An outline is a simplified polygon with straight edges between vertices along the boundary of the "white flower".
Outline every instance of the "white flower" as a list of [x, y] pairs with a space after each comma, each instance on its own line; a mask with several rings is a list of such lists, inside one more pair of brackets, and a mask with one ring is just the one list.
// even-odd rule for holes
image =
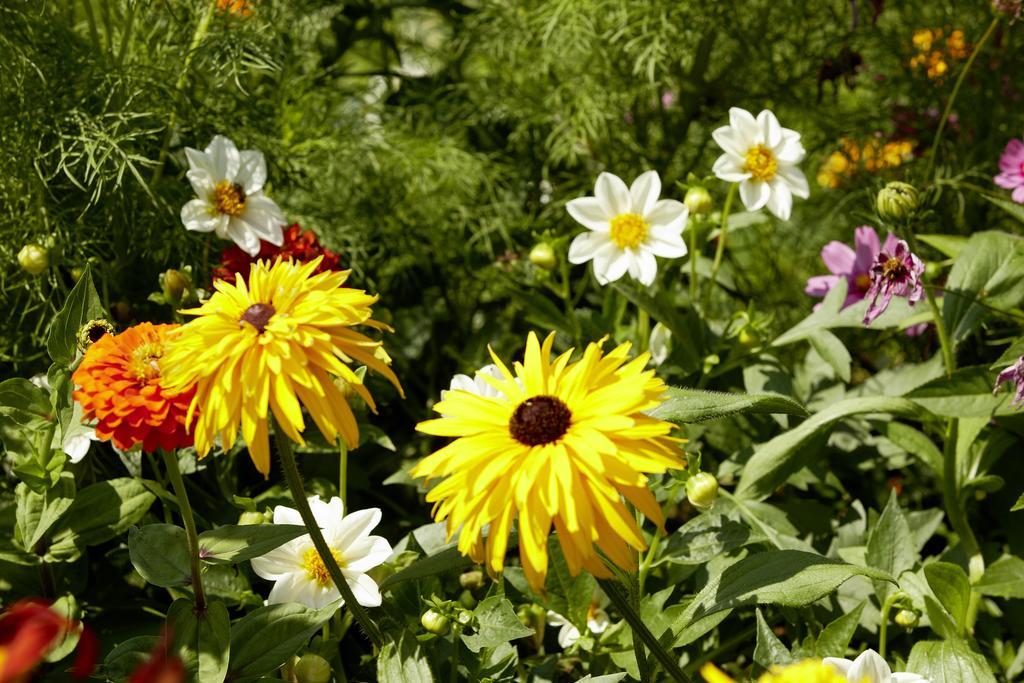
[[595, 196], [573, 199], [566, 207], [570, 215], [589, 230], [575, 237], [569, 247], [568, 260], [575, 265], [592, 260], [596, 278], [601, 285], [618, 280], [626, 273], [644, 285], [652, 284], [657, 273], [656, 257], [679, 258], [686, 254], [687, 249], [681, 235], [687, 221], [688, 211], [682, 202], [669, 199], [658, 200], [662, 184], [656, 171], [648, 171], [637, 178], [629, 189], [621, 179], [611, 173], [600, 173], [595, 184]]
[[873, 650], [867, 649], [853, 661], [839, 658], [824, 658], [824, 663], [831, 665], [844, 675], [852, 683], [929, 683], [928, 680], [917, 674], [900, 672], [894, 674], [884, 659]]
[[62, 444], [62, 449], [69, 458], [72, 463], [77, 463], [81, 461], [88, 452], [92, 441], [99, 440], [93, 428], [88, 428], [83, 431], [79, 431], [67, 435]]
[[[601, 590], [597, 589], [588, 610], [587, 621], [587, 627], [589, 632], [596, 635], [604, 632], [611, 624], [610, 618], [604, 608], [608, 603], [608, 598]], [[560, 647], [564, 650], [575, 644], [581, 637], [580, 630], [563, 616], [550, 610], [547, 613], [547, 624], [556, 627], [560, 627], [557, 639]]]
[[659, 366], [667, 360], [671, 352], [671, 332], [663, 323], [657, 322], [653, 328], [650, 334], [648, 342], [648, 349], [651, 355], [652, 362], [655, 366]]
[[203, 232], [214, 231], [220, 238], [232, 240], [249, 255], [254, 256], [259, 252], [261, 239], [280, 247], [283, 241], [282, 225], [286, 222], [280, 208], [261, 192], [268, 174], [262, 153], [255, 150], [238, 150], [234, 142], [218, 134], [203, 152], [187, 147], [185, 151], [191, 167], [186, 174], [198, 198], [187, 202], [181, 211], [181, 220], [188, 230]]
[[441, 391], [441, 401], [445, 400], [447, 393], [458, 390], [466, 391], [487, 398], [496, 398], [502, 396], [501, 392], [493, 386], [484, 378], [488, 376], [501, 381], [505, 379], [500, 370], [495, 364], [489, 364], [477, 370], [473, 378], [463, 374], [457, 374], [452, 378], [449, 389]]
[[[377, 585], [365, 572], [383, 563], [392, 553], [392, 547], [385, 538], [368, 534], [381, 520], [381, 511], [376, 508], [357, 511], [345, 516], [341, 498], [335, 497], [328, 502], [321, 501], [318, 495], [308, 498], [314, 516], [321, 528], [326, 541], [336, 559], [347, 582], [359, 604], [369, 607], [379, 606], [383, 600]], [[264, 555], [251, 560], [253, 571], [262, 578], [276, 582], [269, 595], [268, 604], [295, 602], [311, 608], [322, 608], [341, 597], [321, 557], [314, 546], [311, 538], [308, 534], [295, 539]], [[292, 508], [276, 506], [273, 518], [273, 524], [303, 524], [299, 512]]]
[[739, 193], [745, 207], [752, 212], [766, 206], [778, 218], [788, 220], [791, 212], [793, 195], [805, 199], [809, 196], [808, 184], [803, 172], [795, 166], [803, 160], [805, 151], [800, 142], [800, 134], [790, 129], [782, 128], [772, 111], [764, 110], [755, 119], [751, 113], [742, 108], [730, 108], [730, 125], [718, 128], [711, 135], [725, 153], [718, 158], [713, 167], [713, 171], [717, 177], [728, 182], [739, 183]]

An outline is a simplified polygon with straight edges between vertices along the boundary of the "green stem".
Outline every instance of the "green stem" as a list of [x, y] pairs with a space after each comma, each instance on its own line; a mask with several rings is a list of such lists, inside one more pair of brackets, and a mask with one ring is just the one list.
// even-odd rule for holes
[[657, 659], [671, 679], [680, 683], [690, 683], [690, 679], [681, 669], [675, 656], [663, 646], [647, 627], [638, 613], [632, 606], [621, 585], [613, 579], [598, 579], [599, 583], [611, 602], [622, 615], [632, 630], [634, 640], [639, 638], [647, 648]]
[[453, 627], [453, 655], [452, 655], [450, 679], [451, 683], [457, 683], [459, 679], [458, 672], [460, 643], [461, 641], [460, 637], [461, 627], [457, 622]]
[[[217, 0], [210, 0], [194, 31], [190, 44], [188, 48], [177, 80], [174, 87], [174, 95], [176, 96], [184, 89], [192, 61], [207, 33], [217, 5]], [[168, 120], [167, 129], [149, 187], [154, 187], [162, 176], [164, 166], [169, 152], [170, 144], [177, 118], [176, 110], [172, 110]]]
[[903, 597], [900, 591], [893, 591], [885, 600], [882, 605], [881, 610], [878, 653], [883, 660], [886, 656], [888, 624], [890, 611], [897, 601]]
[[168, 475], [178, 502], [180, 512], [184, 523], [188, 541], [193, 591], [196, 611], [200, 613], [206, 610], [206, 600], [202, 580], [197, 528], [185, 485], [179, 468], [177, 453], [172, 451], [163, 453]]
[[129, 3], [127, 21], [121, 37], [121, 41], [116, 59], [116, 63], [119, 67], [123, 62], [127, 52], [127, 48], [131, 40], [137, 8], [141, 0]]
[[309, 505], [291, 444], [278, 427], [274, 419], [275, 436], [283, 471], [297, 509], [319, 555], [350, 612], [376, 647], [382, 647], [383, 638], [377, 625], [355, 598], [330, 548], [325, 539]]
[[643, 595], [646, 579], [650, 572], [651, 566], [661, 541], [662, 535], [661, 530], [656, 530], [653, 537], [650, 545], [640, 564], [638, 574], [638, 594]]
[[[955, 353], [940, 309], [931, 287], [924, 286], [924, 290], [927, 302], [932, 312], [946, 371], [947, 377], [950, 377], [956, 368]], [[907, 224], [905, 232], [911, 251], [916, 255], [920, 253], [913, 227]]]
[[727, 237], [728, 225], [728, 221], [734, 199], [738, 191], [738, 183], [733, 183], [730, 187], [727, 194], [722, 211], [720, 228], [718, 236], [718, 240], [710, 275], [710, 285], [707, 292], [708, 297], [717, 283], [717, 274], [719, 270], [723, 259]]
[[92, 42], [94, 49], [97, 53], [101, 52], [101, 48], [99, 40], [96, 20], [94, 11], [92, 5], [92, 0], [83, 0], [82, 3], [88, 22], [91, 42]]
[[339, 476], [338, 495], [347, 509], [347, 468], [349, 451], [345, 440], [339, 437]]
[[638, 345], [637, 352], [641, 353], [649, 349], [650, 331], [650, 318], [648, 312], [643, 308], [638, 306], [637, 327], [637, 335]]
[[689, 226], [690, 238], [689, 250], [690, 256], [690, 279], [689, 283], [690, 303], [691, 306], [696, 306], [699, 299], [699, 285], [697, 273], [697, 264], [699, 255], [697, 246], [698, 218], [691, 217]]
[[1001, 19], [998, 15], [992, 21], [980, 40], [976, 44], [971, 54], [961, 70], [940, 119], [929, 155], [929, 162], [925, 174], [925, 178], [930, 178], [935, 167], [938, 148], [954, 103], [958, 95], [964, 80], [979, 53], [994, 31]]

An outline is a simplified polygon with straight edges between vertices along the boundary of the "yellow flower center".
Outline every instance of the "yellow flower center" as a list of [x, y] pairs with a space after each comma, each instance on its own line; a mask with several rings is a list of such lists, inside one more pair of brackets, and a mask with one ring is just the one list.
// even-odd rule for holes
[[246, 195], [242, 186], [237, 183], [232, 183], [227, 180], [222, 180], [215, 186], [212, 197], [210, 201], [215, 207], [217, 213], [235, 217], [241, 215], [245, 208]]
[[143, 343], [133, 351], [130, 362], [130, 372], [140, 380], [147, 381], [160, 377], [159, 360], [163, 354], [163, 349], [162, 344], [155, 342]]
[[644, 242], [648, 231], [648, 225], [639, 214], [630, 213], [616, 215], [610, 222], [610, 238], [615, 245], [622, 249], [629, 248], [634, 248]]
[[870, 274], [862, 273], [857, 275], [855, 279], [855, 286], [858, 290], [865, 291], [870, 288], [871, 281]]
[[[321, 556], [315, 548], [311, 546], [303, 555], [302, 566], [306, 571], [309, 578], [324, 588], [333, 584], [330, 574]], [[332, 549], [331, 554], [339, 565], [343, 567], [344, 563], [338, 553]]]
[[754, 179], [766, 182], [771, 181], [776, 175], [778, 168], [778, 163], [771, 149], [764, 145], [758, 144], [747, 151], [745, 158], [745, 170], [751, 174]]
[[905, 278], [908, 273], [908, 271], [901, 259], [895, 256], [891, 256], [885, 263], [882, 270], [882, 277], [891, 281], [895, 281]]

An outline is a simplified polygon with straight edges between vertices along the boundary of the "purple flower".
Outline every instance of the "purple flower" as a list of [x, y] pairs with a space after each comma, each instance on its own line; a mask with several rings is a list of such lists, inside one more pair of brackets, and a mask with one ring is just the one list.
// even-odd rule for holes
[[863, 299], [871, 286], [871, 269], [878, 255], [884, 250], [891, 254], [896, 248], [897, 238], [890, 233], [887, 237], [884, 246], [880, 244], [879, 236], [873, 227], [865, 225], [855, 229], [854, 248], [834, 240], [821, 249], [821, 258], [832, 274], [812, 277], [807, 282], [805, 293], [812, 296], [823, 297], [843, 278], [848, 281], [847, 294], [843, 304], [843, 309]]
[[883, 249], [877, 256], [870, 272], [870, 287], [864, 296], [871, 300], [863, 320], [864, 325], [869, 325], [885, 311], [894, 296], [906, 297], [911, 306], [924, 298], [924, 290], [920, 278], [925, 269], [923, 262], [911, 252], [906, 242], [898, 239], [893, 249]]
[[996, 185], [1012, 191], [1011, 197], [1013, 201], [1024, 204], [1024, 141], [1017, 139], [1012, 139], [1007, 144], [999, 161], [999, 167], [1002, 172], [993, 179]]
[[1017, 362], [1004, 370], [998, 375], [993, 393], [997, 393], [1002, 384], [1007, 383], [1014, 383], [1016, 392], [1012, 403], [1013, 406], [1019, 408], [1024, 402], [1024, 355]]

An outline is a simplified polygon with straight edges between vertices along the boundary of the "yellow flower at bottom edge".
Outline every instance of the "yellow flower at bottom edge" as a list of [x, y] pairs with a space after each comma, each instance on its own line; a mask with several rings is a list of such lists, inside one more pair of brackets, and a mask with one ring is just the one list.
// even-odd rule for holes
[[166, 383], [172, 387], [197, 386], [187, 420], [199, 409], [194, 429], [196, 450], [201, 457], [208, 453], [217, 434], [221, 435], [223, 448], [231, 448], [240, 428], [256, 468], [266, 476], [269, 472], [268, 416], [272, 412], [285, 436], [301, 445], [305, 425], [300, 404], [304, 405], [324, 437], [331, 443], [340, 435], [349, 447], [358, 446], [358, 427], [352, 411], [333, 378], [338, 376], [374, 410], [373, 399], [350, 364], [359, 363], [387, 377], [401, 393], [400, 384], [388, 365], [390, 361], [381, 344], [350, 328], [356, 325], [389, 329], [369, 316], [377, 297], [343, 285], [350, 271], [315, 273], [319, 258], [302, 265], [287, 261], [253, 263], [247, 281], [238, 273], [233, 284], [222, 280], [215, 283], [216, 292], [199, 307], [181, 312], [198, 317], [179, 328], [170, 339], [160, 365]]
[[[832, 666], [819, 661], [809, 660], [782, 667], [775, 667], [770, 671], [764, 674], [758, 679], [758, 683], [848, 683], [846, 676]], [[712, 664], [708, 663], [701, 668], [701, 675], [707, 683], [736, 683], [733, 679]]]
[[[675, 438], [668, 436], [673, 425], [643, 414], [661, 403], [667, 386], [645, 367], [649, 354], [628, 359], [629, 344], [622, 344], [606, 355], [597, 343], [590, 344], [578, 361], [570, 362], [571, 350], [551, 361], [552, 333], [541, 346], [536, 335], [530, 332], [523, 361], [514, 364], [514, 374], [491, 352], [502, 378], [485, 378], [500, 395], [488, 397], [462, 390], [449, 391], [434, 408], [442, 417], [418, 424], [419, 432], [457, 438], [413, 467], [413, 476], [444, 479], [427, 494], [437, 520], [447, 520], [449, 537], [461, 529], [458, 549], [497, 573], [502, 570], [512, 521], [518, 517], [520, 556], [526, 577], [535, 591], [543, 588], [548, 562], [547, 539], [553, 525], [572, 575], [584, 569], [601, 578], [611, 575], [596, 552], [595, 546], [619, 566], [629, 570], [637, 564], [634, 551], [646, 548], [644, 537], [624, 502], [624, 498], [661, 526], [661, 509], [649, 489], [646, 474], [684, 467]], [[491, 525], [485, 542], [482, 530]]]

